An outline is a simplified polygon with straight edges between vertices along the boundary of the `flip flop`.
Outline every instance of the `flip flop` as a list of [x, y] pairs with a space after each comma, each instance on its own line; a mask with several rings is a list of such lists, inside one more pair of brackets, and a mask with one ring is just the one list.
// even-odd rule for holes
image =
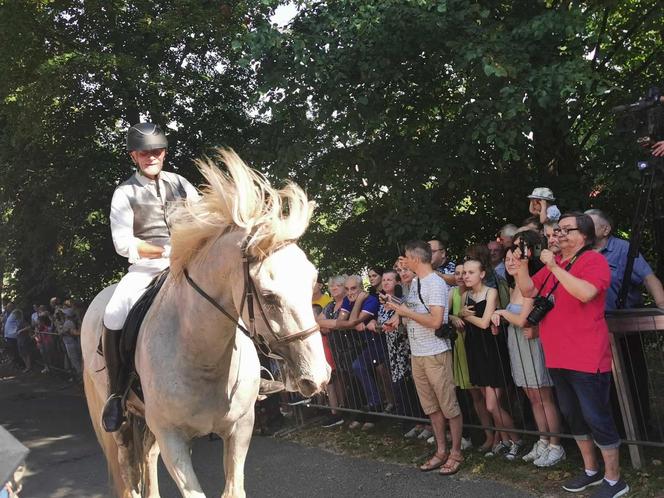
[[447, 461], [449, 457], [449, 453], [444, 453], [441, 455], [436, 452], [429, 460], [419, 467], [421, 471], [427, 472], [433, 470], [440, 468]]
[[449, 476], [455, 474], [459, 471], [461, 464], [464, 460], [462, 456], [450, 455], [444, 465], [440, 469], [439, 474], [445, 476]]

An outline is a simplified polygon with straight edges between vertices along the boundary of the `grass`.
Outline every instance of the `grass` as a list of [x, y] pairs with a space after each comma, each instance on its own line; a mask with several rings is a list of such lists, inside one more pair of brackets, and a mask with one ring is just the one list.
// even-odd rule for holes
[[[370, 433], [359, 430], [350, 431], [345, 425], [323, 430], [317, 422], [289, 433], [285, 438], [298, 443], [319, 448], [336, 453], [361, 458], [370, 458], [382, 461], [415, 467], [425, 461], [433, 452], [433, 447], [420, 440], [408, 440], [402, 437], [400, 423], [389, 420], [381, 420]], [[564, 441], [568, 457], [564, 462], [551, 469], [540, 469], [522, 461], [509, 462], [503, 458], [486, 458], [473, 448], [464, 452], [465, 461], [459, 474], [461, 476], [490, 479], [531, 493], [538, 496], [576, 496], [580, 497], [589, 496], [591, 493], [570, 495], [561, 489], [560, 484], [580, 471], [582, 464], [578, 451], [573, 441]], [[638, 471], [631, 468], [627, 448], [623, 447], [621, 454], [623, 476], [631, 488], [630, 497], [664, 497], [664, 451], [646, 451], [647, 467]], [[474, 442], [481, 444], [482, 434], [473, 435]], [[529, 446], [534, 442], [531, 437]]]

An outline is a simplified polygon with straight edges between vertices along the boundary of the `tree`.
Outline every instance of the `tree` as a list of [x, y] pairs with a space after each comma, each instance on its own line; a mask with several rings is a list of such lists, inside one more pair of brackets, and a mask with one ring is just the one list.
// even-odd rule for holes
[[252, 11], [248, 2], [196, 2], [189, 0], [92, 1], [46, 2], [35, 0], [11, 0], [0, 5], [0, 66], [3, 76], [0, 86], [0, 169], [3, 179], [0, 200], [5, 219], [3, 241], [13, 292], [27, 303], [63, 293], [87, 300], [122, 272], [127, 263], [113, 253], [107, 216], [114, 186], [131, 173], [131, 164], [123, 149], [126, 128], [144, 118], [169, 126], [169, 165], [195, 181], [199, 180], [191, 161], [216, 145], [227, 144], [242, 150], [251, 139], [247, 103], [253, 87], [251, 71], [240, 66], [229, 49], [233, 39], [246, 30], [246, 16]]
[[[344, 0], [332, 2], [299, 2], [299, 13], [286, 30], [275, 29], [266, 18], [259, 19], [244, 48], [247, 58], [257, 63], [263, 116], [262, 138], [276, 150], [275, 171], [290, 169], [294, 177], [308, 186], [321, 207], [319, 222], [308, 235], [311, 248], [321, 248], [321, 267], [373, 261], [389, 262], [396, 255], [395, 242], [447, 233], [458, 255], [469, 242], [490, 240], [504, 221], [521, 222], [527, 215], [526, 196], [534, 186], [552, 186], [563, 208], [611, 206], [617, 196], [633, 200], [636, 188], [626, 191], [625, 174], [607, 176], [605, 164], [623, 164], [631, 154], [624, 139], [616, 139], [610, 109], [616, 104], [634, 100], [651, 82], [662, 80], [662, 68], [652, 64], [662, 52], [659, 2], [653, 1], [573, 2], [518, 0], [503, 2], [448, 0], [379, 1]], [[589, 195], [600, 187], [600, 194], [592, 200]], [[624, 213], [615, 213], [625, 223]]]

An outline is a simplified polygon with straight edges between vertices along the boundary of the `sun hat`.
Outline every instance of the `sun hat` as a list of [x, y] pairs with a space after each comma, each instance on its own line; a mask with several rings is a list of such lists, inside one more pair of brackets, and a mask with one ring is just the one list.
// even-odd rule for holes
[[532, 194], [527, 197], [530, 199], [538, 199], [550, 201], [554, 201], [555, 199], [552, 190], [547, 187], [538, 187], [533, 190]]

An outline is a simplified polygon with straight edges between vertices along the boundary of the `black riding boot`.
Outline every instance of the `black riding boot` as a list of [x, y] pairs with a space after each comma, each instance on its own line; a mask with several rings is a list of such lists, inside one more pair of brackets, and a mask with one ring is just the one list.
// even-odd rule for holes
[[120, 354], [120, 330], [110, 330], [104, 327], [103, 336], [103, 353], [105, 360], [109, 383], [109, 389], [110, 395], [105, 404], [102, 415], [102, 426], [106, 432], [113, 432], [117, 431], [125, 420], [122, 403], [122, 397], [124, 393], [125, 386], [123, 380], [123, 375]]

